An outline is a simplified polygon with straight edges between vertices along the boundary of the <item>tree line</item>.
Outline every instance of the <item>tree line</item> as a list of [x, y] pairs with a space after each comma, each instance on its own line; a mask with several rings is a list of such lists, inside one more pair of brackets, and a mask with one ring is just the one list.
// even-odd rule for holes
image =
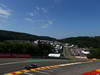
[[0, 53], [17, 53], [22, 54], [20, 53], [25, 54], [23, 53], [31, 54], [33, 56], [47, 56], [52, 50], [53, 48], [54, 47], [49, 44], [42, 44], [41, 42], [37, 45], [31, 42], [23, 42], [9, 41], [1, 41], [0, 44]]
[[77, 47], [81, 47], [82, 48], [83, 47], [84, 48], [88, 47], [86, 48], [92, 48], [90, 47], [95, 48], [100, 48], [100, 37], [98, 36], [94, 36], [96, 37], [75, 37], [67, 38], [60, 40], [61, 42], [66, 43], [77, 45], [79, 46]]

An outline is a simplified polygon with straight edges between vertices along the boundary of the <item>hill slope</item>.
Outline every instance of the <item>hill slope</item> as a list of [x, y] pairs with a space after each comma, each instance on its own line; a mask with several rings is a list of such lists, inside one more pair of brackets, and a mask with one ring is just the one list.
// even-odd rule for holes
[[80, 47], [87, 47], [100, 48], [100, 36], [96, 36], [94, 37], [74, 37], [62, 39], [61, 42], [68, 43], [72, 44], [77, 45]]
[[45, 36], [39, 36], [26, 33], [15, 32], [11, 31], [0, 30], [0, 40], [38, 40], [36, 39], [41, 40], [39, 39], [44, 40], [55, 40], [57, 39]]

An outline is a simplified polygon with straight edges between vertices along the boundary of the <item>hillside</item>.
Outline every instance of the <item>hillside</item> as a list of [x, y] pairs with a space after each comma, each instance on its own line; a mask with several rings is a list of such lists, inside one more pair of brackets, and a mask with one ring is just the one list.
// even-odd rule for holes
[[77, 45], [80, 47], [87, 47], [100, 48], [100, 36], [97, 36], [93, 37], [73, 37], [67, 38], [60, 40], [61, 42], [68, 43], [72, 44]]
[[[0, 30], [0, 40], [58, 40], [56, 39], [51, 37], [45, 36], [39, 36], [26, 33], [16, 32], [10, 31]], [[72, 37], [59, 40], [60, 42], [74, 44], [74, 45], [78, 45], [80, 47], [87, 47], [100, 48], [100, 36], [91, 37], [85, 36], [87, 37], [83, 36], [84, 37], [80, 36], [82, 37]]]
[[0, 30], [0, 40], [55, 40], [57, 39], [45, 36], [39, 36], [26, 33], [15, 32], [11, 31]]

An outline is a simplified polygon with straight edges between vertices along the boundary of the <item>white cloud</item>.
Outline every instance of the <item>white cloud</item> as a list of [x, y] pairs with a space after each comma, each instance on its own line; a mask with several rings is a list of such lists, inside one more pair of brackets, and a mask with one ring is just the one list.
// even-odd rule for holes
[[34, 21], [30, 18], [25, 18], [26, 21], [32, 22]]
[[6, 8], [8, 7], [4, 4], [0, 3], [0, 6], [4, 8]]
[[8, 8], [7, 7], [7, 6], [3, 4], [0, 4], [0, 17], [3, 18], [8, 18], [12, 13], [11, 14], [12, 10]]
[[41, 8], [41, 10], [45, 13], [47, 13], [48, 12], [46, 8]]
[[4, 25], [8, 20], [8, 19], [12, 14], [12, 10], [7, 7], [6, 5], [2, 4], [0, 4], [0, 25]]
[[10, 11], [2, 8], [0, 8], [0, 15], [9, 16], [11, 15]]
[[48, 21], [49, 24], [53, 24], [53, 21]]
[[35, 8], [36, 10], [40, 10], [40, 7], [36, 6]]
[[32, 17], [34, 16], [34, 13], [32, 12], [28, 14]]
[[41, 26], [41, 28], [47, 28], [54, 23], [52, 22], [54, 21], [48, 21], [48, 22]]
[[25, 20], [31, 23], [36, 26], [43, 28], [47, 28], [54, 23], [52, 20], [41, 20], [37, 19], [39, 20], [34, 20], [30, 18], [25, 18]]
[[51, 24], [52, 26], [53, 22], [49, 17], [47, 14], [48, 12], [47, 8], [37, 6], [33, 8], [32, 12], [28, 13], [27, 19], [26, 17], [25, 19], [26, 21], [31, 23], [32, 24], [37, 27], [44, 28], [48, 28]]
[[0, 15], [0, 18], [8, 18], [8, 16], [2, 15]]
[[47, 14], [48, 10], [45, 8], [36, 6], [36, 7], [33, 8], [32, 12], [29, 13], [29, 16], [32, 17], [38, 17], [42, 15], [44, 15], [44, 17], [46, 12]]
[[41, 10], [40, 12], [41, 8], [37, 6], [33, 8], [32, 12], [29, 13], [29, 14], [30, 17], [37, 16], [35, 17], [40, 16], [41, 12]]
[[49, 24], [46, 24], [41, 27], [42, 28], [48, 28], [49, 26]]

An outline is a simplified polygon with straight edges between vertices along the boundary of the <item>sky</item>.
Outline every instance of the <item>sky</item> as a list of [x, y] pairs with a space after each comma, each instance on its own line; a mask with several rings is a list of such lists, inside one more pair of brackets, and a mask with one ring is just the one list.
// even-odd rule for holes
[[29, 33], [34, 35], [45, 36], [49, 36], [57, 38], [75, 37], [78, 36], [99, 36], [100, 34], [100, 0], [0, 0], [0, 30], [6, 30], [20, 32]]

